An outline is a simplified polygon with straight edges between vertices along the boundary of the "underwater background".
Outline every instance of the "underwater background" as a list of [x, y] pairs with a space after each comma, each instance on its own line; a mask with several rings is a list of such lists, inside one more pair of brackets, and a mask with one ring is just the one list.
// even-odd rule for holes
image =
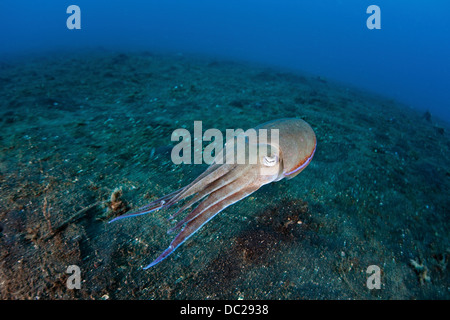
[[[449, 3], [445, 1], [234, 1], [0, 1], [0, 299], [449, 299], [450, 125], [450, 42]], [[297, 178], [270, 184], [221, 212], [167, 259], [149, 270], [141, 270], [166, 248], [174, 236], [167, 234], [171, 209], [108, 224], [110, 220], [186, 185], [206, 170], [206, 165], [175, 165], [170, 159], [172, 132], [179, 127], [193, 131], [194, 121], [203, 121], [203, 129], [251, 128], [266, 121], [290, 117], [305, 119], [315, 131], [318, 146], [312, 162]], [[367, 268], [374, 264], [381, 269], [381, 290], [367, 288]], [[81, 29], [67, 29], [68, 6], [77, 5], [81, 10]], [[381, 29], [367, 29], [368, 6], [377, 5], [381, 10]], [[79, 266], [82, 280], [80, 289], [68, 289], [68, 266]]]

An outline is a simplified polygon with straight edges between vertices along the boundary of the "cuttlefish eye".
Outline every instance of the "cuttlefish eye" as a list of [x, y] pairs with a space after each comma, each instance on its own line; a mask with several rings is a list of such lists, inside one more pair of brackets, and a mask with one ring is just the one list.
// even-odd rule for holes
[[263, 160], [263, 164], [266, 166], [270, 167], [275, 166], [278, 162], [278, 156], [274, 155], [275, 156], [264, 156]]

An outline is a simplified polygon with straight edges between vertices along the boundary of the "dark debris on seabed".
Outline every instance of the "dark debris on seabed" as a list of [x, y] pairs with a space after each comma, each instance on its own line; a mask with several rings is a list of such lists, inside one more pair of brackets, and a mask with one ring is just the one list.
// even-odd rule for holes
[[[62, 53], [3, 61], [0, 65], [1, 118], [0, 149], [0, 299], [450, 299], [449, 275], [450, 141], [448, 125], [430, 114], [415, 111], [392, 100], [339, 84], [324, 78], [261, 66], [178, 54], [97, 51], [77, 54]], [[171, 133], [178, 128], [185, 128], [192, 132], [194, 120], [203, 120], [203, 129], [250, 128], [266, 121], [287, 117], [299, 117], [309, 122], [317, 134], [318, 146], [312, 164], [295, 179], [270, 184], [219, 214], [166, 260], [146, 271], [141, 270], [167, 247], [173, 236], [166, 233], [172, 224], [166, 220], [172, 212], [161, 211], [111, 224], [106, 223], [112, 218], [143, 205], [188, 183], [206, 169], [205, 165], [175, 165], [170, 161]], [[81, 273], [81, 290], [67, 289], [69, 265], [79, 266]], [[369, 265], [379, 266], [381, 273], [381, 290], [367, 288]]]

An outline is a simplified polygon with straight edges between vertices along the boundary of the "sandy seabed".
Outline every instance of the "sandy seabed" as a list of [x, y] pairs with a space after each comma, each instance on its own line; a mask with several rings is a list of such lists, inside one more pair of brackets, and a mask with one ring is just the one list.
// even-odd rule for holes
[[[432, 116], [422, 114], [392, 100], [319, 77], [247, 64], [204, 58], [146, 52], [119, 52], [97, 51], [80, 54], [56, 53], [46, 56], [4, 60], [0, 65], [0, 181], [0, 299], [450, 299], [449, 289], [450, 127]], [[165, 233], [173, 224], [167, 220], [173, 209], [107, 224], [111, 218], [137, 208], [190, 182], [205, 169], [207, 165], [174, 165], [170, 158], [172, 132], [179, 127], [193, 131], [194, 120], [202, 120], [204, 129], [251, 128], [268, 120], [297, 116], [311, 124], [317, 135], [317, 150], [311, 164], [298, 177], [265, 186], [247, 198], [221, 212], [168, 258], [148, 271], [141, 270], [166, 248], [174, 236]], [[366, 285], [369, 265], [378, 265], [381, 271], [381, 290], [369, 290]], [[69, 265], [78, 265], [81, 271], [81, 289], [69, 290], [66, 285]]]

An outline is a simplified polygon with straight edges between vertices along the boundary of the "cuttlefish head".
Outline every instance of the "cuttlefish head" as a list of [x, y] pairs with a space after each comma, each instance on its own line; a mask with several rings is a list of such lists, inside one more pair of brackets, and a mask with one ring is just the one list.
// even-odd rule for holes
[[[314, 155], [316, 148], [316, 137], [314, 132], [308, 123], [300, 119], [281, 119], [262, 124], [254, 129], [265, 129], [270, 132], [266, 147], [259, 143], [258, 150], [267, 150], [266, 154], [259, 152], [258, 167], [261, 182], [265, 184], [285, 178], [290, 179], [294, 177], [304, 170], [311, 161]], [[279, 137], [274, 137], [275, 132]]]

